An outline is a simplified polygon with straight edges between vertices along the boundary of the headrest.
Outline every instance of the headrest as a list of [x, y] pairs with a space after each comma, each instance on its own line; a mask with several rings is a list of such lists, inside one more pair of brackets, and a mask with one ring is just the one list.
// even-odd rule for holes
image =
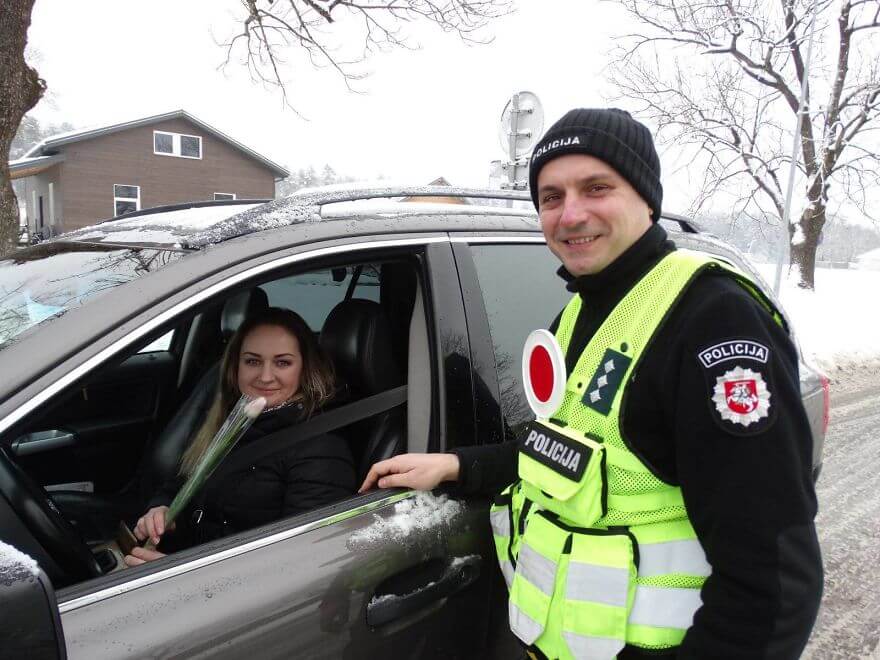
[[221, 315], [221, 331], [224, 341], [227, 341], [247, 318], [268, 308], [268, 296], [262, 289], [254, 288], [239, 293], [228, 299], [224, 304]]
[[340, 379], [347, 384], [355, 397], [367, 396], [401, 385], [401, 376], [393, 353], [390, 326], [379, 304], [371, 300], [351, 299], [339, 303], [328, 316], [321, 331], [320, 340], [321, 345], [333, 362]]

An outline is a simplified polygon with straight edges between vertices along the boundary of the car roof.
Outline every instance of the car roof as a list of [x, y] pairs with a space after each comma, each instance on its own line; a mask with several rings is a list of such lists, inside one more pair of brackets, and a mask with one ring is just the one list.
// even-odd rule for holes
[[[63, 234], [51, 240], [157, 247], [169, 249], [196, 250], [249, 234], [304, 223], [393, 219], [395, 231], [423, 231], [427, 225], [446, 224], [451, 231], [539, 231], [537, 219], [528, 191], [459, 188], [447, 186], [360, 186], [347, 184], [300, 190], [287, 197], [270, 201], [262, 200], [207, 201], [153, 208]], [[679, 224], [683, 231], [695, 232], [693, 225], [685, 217], [666, 214], [667, 219]]]

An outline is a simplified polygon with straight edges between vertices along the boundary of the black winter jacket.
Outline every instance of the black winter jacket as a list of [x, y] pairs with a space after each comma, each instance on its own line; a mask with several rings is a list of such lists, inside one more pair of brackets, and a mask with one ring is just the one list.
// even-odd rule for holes
[[[164, 538], [160, 550], [174, 550], [259, 526], [289, 516], [309, 511], [353, 495], [357, 487], [354, 462], [347, 443], [340, 436], [325, 434], [292, 444], [288, 449], [228, 474], [214, 473], [179, 518], [178, 530]], [[293, 428], [304, 419], [301, 403], [261, 414], [233, 449], [227, 461], [240, 449], [270, 434], [277, 434]], [[184, 481], [180, 476], [165, 483], [147, 506], [169, 505]]]
[[[686, 659], [791, 659], [799, 657], [815, 620], [822, 591], [822, 565], [814, 523], [817, 505], [812, 479], [812, 437], [800, 396], [797, 352], [788, 336], [752, 296], [728, 276], [706, 272], [698, 276], [669, 315], [637, 368], [623, 404], [622, 433], [631, 448], [663, 481], [681, 486], [688, 513], [713, 570], [701, 592], [703, 604], [678, 651], [664, 657]], [[570, 290], [581, 295], [583, 302], [566, 359], [569, 374], [592, 336], [617, 303], [646, 272], [674, 248], [661, 226], [655, 225], [602, 273], [575, 278], [559, 269]], [[460, 462], [460, 488], [465, 492], [496, 493], [517, 478], [517, 443], [456, 449]], [[760, 375], [770, 393], [768, 416], [747, 425], [721, 401], [714, 400], [716, 389], [734, 367], [745, 367]], [[756, 358], [715, 360], [743, 339], [767, 348], [766, 362]], [[619, 658], [658, 657], [628, 647]]]

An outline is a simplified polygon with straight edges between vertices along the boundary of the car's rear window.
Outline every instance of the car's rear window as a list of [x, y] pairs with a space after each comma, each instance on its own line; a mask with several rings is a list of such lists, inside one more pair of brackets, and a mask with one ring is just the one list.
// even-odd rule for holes
[[30, 329], [56, 318], [108, 290], [156, 270], [182, 256], [182, 252], [153, 249], [52, 242], [31, 247], [14, 253], [0, 260], [0, 350]]

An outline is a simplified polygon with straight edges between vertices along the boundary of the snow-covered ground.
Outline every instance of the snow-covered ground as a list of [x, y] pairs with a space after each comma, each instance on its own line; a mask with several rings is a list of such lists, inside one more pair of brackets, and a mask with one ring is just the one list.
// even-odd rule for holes
[[[880, 271], [833, 269], [817, 269], [815, 275], [816, 291], [803, 290], [797, 287], [796, 281], [783, 277], [781, 289], [781, 303], [792, 320], [805, 358], [829, 377], [835, 385], [846, 387], [849, 381], [863, 381], [880, 370], [880, 304], [877, 299], [880, 288]], [[776, 266], [757, 264], [757, 268], [764, 278], [772, 284]]]

